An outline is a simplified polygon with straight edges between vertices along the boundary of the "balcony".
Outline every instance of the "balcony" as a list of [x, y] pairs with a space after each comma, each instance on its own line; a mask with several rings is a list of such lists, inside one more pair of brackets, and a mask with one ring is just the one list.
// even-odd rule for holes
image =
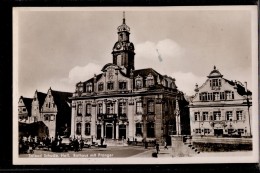
[[119, 114], [119, 120], [127, 120], [128, 119], [126, 114], [125, 113], [123, 114]]
[[138, 121], [138, 122], [142, 121], [142, 115], [141, 114], [139, 115], [135, 115], [134, 117], [134, 121]]

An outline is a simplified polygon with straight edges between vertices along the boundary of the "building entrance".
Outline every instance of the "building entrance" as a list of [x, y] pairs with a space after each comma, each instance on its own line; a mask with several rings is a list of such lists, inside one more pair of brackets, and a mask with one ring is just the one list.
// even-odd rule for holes
[[101, 137], [101, 125], [99, 123], [97, 126], [97, 139], [100, 139]]
[[119, 139], [122, 139], [123, 136], [125, 140], [126, 138], [126, 125], [122, 124], [120, 125], [119, 126]]
[[106, 127], [106, 138], [112, 138], [113, 134], [112, 136], [113, 130], [113, 125], [111, 124], [107, 124]]

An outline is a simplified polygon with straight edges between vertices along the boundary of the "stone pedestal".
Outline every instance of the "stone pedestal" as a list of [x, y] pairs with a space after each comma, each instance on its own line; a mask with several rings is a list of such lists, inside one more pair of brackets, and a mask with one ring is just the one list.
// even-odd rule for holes
[[184, 157], [185, 155], [184, 149], [183, 136], [179, 135], [173, 135], [171, 136], [172, 144], [172, 156], [175, 157]]

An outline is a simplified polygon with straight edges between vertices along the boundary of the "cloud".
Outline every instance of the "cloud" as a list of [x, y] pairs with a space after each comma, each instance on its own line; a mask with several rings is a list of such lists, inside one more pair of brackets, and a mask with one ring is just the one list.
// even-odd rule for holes
[[206, 81], [206, 77], [198, 76], [190, 72], [185, 73], [180, 71], [172, 74], [172, 75], [176, 80], [176, 85], [179, 87], [177, 88], [186, 94], [186, 95], [191, 96], [195, 94], [194, 88], [195, 90], [195, 85], [197, 82], [198, 86], [200, 86]]
[[102, 73], [101, 72], [101, 68], [103, 68], [99, 65], [94, 63], [88, 63], [87, 65], [83, 66], [76, 66], [72, 68], [69, 72], [69, 74], [67, 78], [63, 78], [60, 80], [60, 84], [57, 84], [55, 85], [59, 87], [57, 88], [62, 88], [65, 90], [72, 91], [70, 92], [74, 91], [75, 84], [81, 81], [83, 82], [93, 77], [95, 73], [96, 74]]
[[136, 69], [145, 68], [153, 68], [159, 72], [163, 74], [167, 74], [172, 73], [174, 69], [178, 68], [179, 65], [178, 65], [181, 60], [185, 52], [184, 48], [183, 48], [176, 42], [170, 39], [165, 39], [156, 43], [148, 41], [143, 43], [137, 44], [135, 50], [136, 54], [135, 59]]

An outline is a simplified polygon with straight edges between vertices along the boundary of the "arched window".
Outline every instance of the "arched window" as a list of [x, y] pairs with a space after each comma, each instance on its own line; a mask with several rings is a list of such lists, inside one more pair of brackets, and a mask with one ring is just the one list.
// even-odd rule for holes
[[87, 83], [86, 87], [86, 91], [87, 93], [91, 93], [92, 91], [92, 83]]
[[148, 103], [147, 112], [151, 114], [155, 113], [154, 112], [154, 101], [153, 100], [149, 100]]
[[135, 88], [138, 89], [142, 88], [143, 86], [143, 82], [141, 81], [143, 81], [142, 77], [138, 75], [135, 79]]

